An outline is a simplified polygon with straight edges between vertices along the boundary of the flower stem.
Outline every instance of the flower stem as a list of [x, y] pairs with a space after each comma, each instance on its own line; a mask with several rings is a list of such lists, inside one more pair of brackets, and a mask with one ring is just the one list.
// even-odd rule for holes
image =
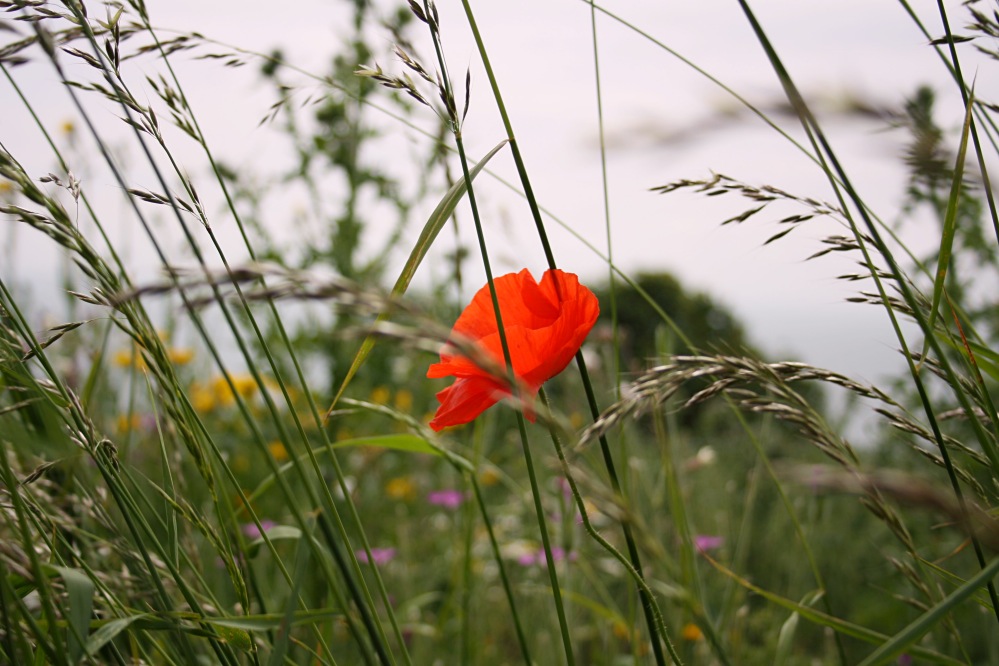
[[[518, 410], [516, 414], [525, 463], [529, 478], [536, 515], [547, 563], [567, 664], [571, 665], [575, 663], [554, 559], [551, 548], [537, 477], [530, 450], [525, 418], [523, 411]], [[460, 158], [463, 176], [466, 180], [467, 191], [484, 268], [492, 300], [511, 391], [518, 400], [521, 394], [520, 383], [514, 374], [510, 351], [503, 324], [498, 298], [496, 291], [483, 229], [475, 200], [463, 142], [459, 131], [455, 131], [454, 135]]]
[[[456, 143], [481, 256], [492, 302], [512, 396], [521, 402], [523, 391], [515, 374], [508, 342], [503, 324], [502, 317], [480, 216], [478, 210], [460, 127], [461, 123], [456, 112], [453, 90], [443, 54], [438, 27], [436, 20], [428, 23], [433, 41], [441, 74], [443, 94], [450, 116], [450, 126]], [[525, 417], [522, 410], [517, 410], [518, 427], [525, 463], [529, 478], [536, 515], [544, 550], [567, 664], [573, 666], [575, 661], [554, 559], [552, 552], [540, 491], [528, 440]], [[424, 7], [427, 17], [432, 14], [428, 0], [424, 0]], [[546, 242], [546, 248], [551, 261], [550, 250]]]
[[483, 519], [497, 565], [502, 584], [510, 605], [513, 622], [519, 645], [525, 664], [529, 666], [533, 663], [530, 655], [526, 638], [515, 603], [511, 583], [504, 566], [499, 548], [481, 491], [481, 488], [474, 474], [470, 474], [470, 482]]
[[[682, 664], [681, 660], [669, 638], [661, 610], [655, 601], [654, 596], [643, 576], [623, 554], [603, 537], [593, 526], [589, 518], [588, 513], [560, 441], [558, 433], [553, 426], [549, 430], [558, 459], [564, 476], [568, 484], [586, 533], [622, 565], [635, 582], [641, 593], [646, 594], [651, 601], [652, 613], [655, 621], [655, 625], [663, 639], [671, 658], [675, 664]], [[546, 409], [550, 411], [550, 404], [543, 388], [538, 393]], [[655, 641], [653, 633], [652, 639], [654, 645]]]
[[[494, 74], [468, 0], [462, 0], [468, 22], [493, 91], [495, 100], [509, 138], [512, 153], [549, 267], [553, 270], [557, 267], [531, 184]], [[660, 642], [656, 637], [659, 633], [656, 628], [653, 598], [645, 591], [641, 589], [640, 594], [644, 614], [652, 639], [653, 652], [658, 666], [664, 666], [666, 662]], [[582, 353], [577, 352], [576, 359], [592, 417], [596, 421], [600, 412]], [[604, 462], [614, 491], [620, 495], [621, 488], [606, 437], [601, 435], [599, 439]], [[630, 527], [625, 523], [621, 523], [632, 565], [638, 575], [643, 577], [641, 561]], [[664, 634], [662, 639], [668, 641]], [[471, 202], [471, 187], [469, 193]], [[464, 155], [462, 161], [464, 169]]]

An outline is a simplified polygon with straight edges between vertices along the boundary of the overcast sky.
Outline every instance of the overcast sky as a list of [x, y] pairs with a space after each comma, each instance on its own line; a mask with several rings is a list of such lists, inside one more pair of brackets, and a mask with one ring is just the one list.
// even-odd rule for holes
[[[776, 355], [785, 354], [870, 379], [895, 364], [892, 338], [881, 311], [844, 302], [857, 288], [834, 279], [853, 267], [845, 257], [804, 262], [826, 235], [843, 232], [826, 221], [807, 226], [766, 248], [762, 243], [779, 229], [776, 219], [802, 210], [784, 206], [740, 227], [718, 223], [747, 207], [744, 203], [679, 193], [663, 197], [649, 188], [682, 178], [704, 178], [717, 171], [754, 185], [773, 185], [802, 196], [831, 201], [833, 195], [819, 170], [784, 138], [748, 114], [735, 115], [740, 106], [721, 89], [673, 55], [604, 14], [597, 15], [614, 260], [627, 270], [670, 270], [692, 286], [710, 292], [746, 320], [756, 344]], [[860, 192], [886, 221], [896, 220], [905, 182], [899, 159], [905, 136], [885, 129], [885, 121], [840, 113], [850, 99], [895, 109], [924, 82], [941, 89], [940, 122], [951, 131], [960, 127], [963, 111], [936, 55], [898, 3], [863, 0], [758, 0], [753, 8], [799, 85], [814, 104]], [[606, 253], [590, 10], [582, 0], [472, 2], [541, 203]], [[330, 55], [348, 32], [344, 2], [299, 0], [282, 9], [262, 0], [146, 0], [155, 26], [195, 32], [247, 49], [265, 51], [281, 46], [288, 61], [317, 74], [325, 74]], [[767, 111], [775, 109], [783, 97], [737, 3], [727, 0], [667, 1], [612, 1], [603, 4]], [[209, 140], [222, 157], [266, 178], [272, 162], [285, 159], [274, 132], [257, 124], [275, 98], [261, 82], [255, 65], [236, 70], [180, 56], [174, 62]], [[504, 137], [459, 1], [443, 0], [438, 3], [448, 63], [456, 77], [472, 69], [472, 101], [464, 134], [471, 157], [481, 156]], [[539, 275], [545, 265], [527, 208], [501, 185], [479, 179], [498, 273], [527, 266]], [[17, 77], [51, 123], [73, 116], [54, 76], [42, 66], [20, 68]], [[590, 280], [604, 280], [607, 266], [570, 235], [551, 228], [558, 263]], [[31, 126], [8, 86], [1, 84], [0, 101], [10, 122]], [[12, 153], [30, 153], [31, 131], [4, 139]], [[501, 153], [490, 166], [512, 181], [516, 176], [507, 153]], [[952, 2], [951, 26], [960, 33], [966, 22], [966, 11]], [[988, 98], [993, 79], [985, 68], [977, 80], [979, 95]], [[909, 242], [926, 245], [929, 227], [913, 225]], [[932, 35], [940, 34], [938, 15], [929, 10], [923, 17]], [[798, 137], [796, 120], [776, 114], [773, 118]], [[417, 35], [417, 46], [432, 54], [424, 35]], [[383, 59], [385, 70], [399, 71], [399, 63]], [[204, 175], [204, 164], [193, 163], [191, 173]], [[42, 160], [33, 167], [42, 173], [52, 165]], [[400, 130], [403, 142], [422, 140]], [[155, 72], [153, 60], [137, 66]]]

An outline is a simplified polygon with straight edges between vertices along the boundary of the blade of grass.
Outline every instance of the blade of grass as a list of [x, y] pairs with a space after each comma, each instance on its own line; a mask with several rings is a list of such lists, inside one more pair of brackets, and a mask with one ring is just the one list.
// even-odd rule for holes
[[[928, 315], [928, 327], [933, 328], [942, 298], [952, 254], [960, 197], [963, 187], [963, 177], [974, 102], [973, 92], [966, 104], [966, 110], [958, 152], [942, 230], [938, 261], [933, 288], [932, 302]], [[923, 355], [926, 355], [928, 341], [924, 343]]]
[[[515, 372], [489, 257], [488, 248], [471, 178], [471, 174], [461, 130], [461, 122], [457, 115], [455, 99], [441, 40], [435, 7], [431, 9], [430, 0], [423, 0], [423, 21], [427, 24], [433, 42], [439, 71], [441, 97], [447, 107], [451, 131], [459, 156], [463, 179], [466, 183], [469, 206], [471, 211], [482, 264], [486, 276], [510, 392], [518, 402], [521, 397], [520, 383]], [[528, 437], [524, 409], [517, 409], [516, 416], [522, 451], [531, 488], [537, 522], [545, 555], [552, 596], [556, 611], [566, 663], [573, 666], [575, 662], [573, 644], [569, 631], [554, 558], [552, 553], [546, 518]], [[520, 153], [511, 134], [507, 132], [516, 160]], [[546, 254], [551, 258], [550, 249]]]
[[[780, 596], [758, 586], [740, 576], [709, 556], [704, 554], [705, 559], [718, 571], [749, 591], [753, 592], [815, 624], [828, 628], [847, 636], [870, 643], [882, 643], [889, 637], [873, 630], [827, 614], [808, 606]], [[911, 645], [911, 655], [936, 663], [957, 666], [963, 662], [929, 649]], [[999, 558], [993, 563], [994, 567], [993, 576], [999, 569]], [[977, 587], [982, 586], [980, 580]], [[862, 666], [872, 666], [866, 663]]]
[[[927, 319], [907, 280], [860, 197], [851, 182], [819, 125], [748, 4], [747, 0], [739, 0], [740, 5], [769, 60], [782, 86], [804, 129], [813, 143], [817, 154], [826, 156], [830, 166], [825, 169], [829, 181], [840, 201], [842, 211], [848, 211], [843, 191], [854, 205], [879, 254], [888, 265], [891, 277], [912, 312], [963, 409], [973, 414], [971, 401], [945, 354], [934, 330], [927, 325]], [[926, 387], [918, 371], [882, 280], [871, 258], [863, 235], [847, 212], [857, 242], [862, 252], [908, 364], [911, 377], [916, 388], [945, 466], [953, 490], [963, 512], [967, 511], [963, 493]], [[982, 448], [990, 460], [993, 473], [999, 473], [999, 450], [978, 419], [972, 418], [969, 422]], [[972, 536], [972, 542], [980, 567], [986, 567], [985, 556], [978, 538]], [[988, 586], [997, 622], [999, 622], [999, 596], [990, 580]], [[999, 426], [993, 418], [993, 429], [999, 431]]]
[[277, 639], [273, 645], [267, 666], [280, 666], [285, 660], [289, 645], [291, 623], [295, 613], [303, 582], [307, 574], [310, 555], [310, 550], [304, 541], [311, 541], [311, 532], [306, 539], [298, 539], [296, 549], [294, 575], [294, 579], [291, 592], [286, 602], [286, 609], [281, 624], [278, 629]]
[[912, 644], [936, 625], [957, 606], [973, 595], [984, 586], [988, 585], [999, 572], [999, 558], [996, 558], [958, 588], [884, 643], [863, 661], [859, 666], [877, 666], [887, 663], [906, 649], [910, 649], [914, 655], [918, 648]]
[[77, 664], [84, 653], [84, 648], [89, 636], [89, 623], [93, 608], [94, 583], [79, 569], [57, 565], [47, 564], [46, 567], [51, 575], [61, 577], [65, 586], [68, 600], [66, 617], [68, 621], [68, 656], [71, 664]]
[[[473, 34], [479, 55], [487, 74], [497, 108], [501, 115], [521, 182], [549, 268], [553, 270], [557, 267], [540, 211], [513, 129], [505, 104], [486, 49], [468, 0], [462, 0], [467, 22]], [[668, 637], [660, 636], [656, 621], [655, 600], [643, 590], [640, 594], [644, 616], [652, 641], [654, 655], [658, 666], [665, 666], [665, 661], [660, 640], [670, 643]], [[575, 356], [592, 418], [596, 421], [600, 412], [581, 350]], [[606, 437], [600, 436], [600, 445], [604, 464], [615, 492], [620, 494], [620, 483]], [[623, 523], [622, 528], [632, 566], [639, 575], [643, 576], [640, 556], [628, 523]], [[549, 569], [554, 577], [554, 562], [548, 552]], [[498, 322], [499, 310], [492, 287]], [[499, 328], [502, 338], [503, 330], [501, 324]], [[507, 367], [512, 368], [507, 357]], [[458, 143], [460, 154], [463, 148]], [[675, 662], [679, 657], [673, 656]]]
[[[400, 297], [406, 292], [418, 268], [443, 227], [467, 191], [469, 185], [490, 160], [508, 141], [503, 140], [487, 153], [469, 172], [469, 180], [460, 179], [455, 182], [438, 204], [428, 219], [400, 275], [390, 292], [393, 297]], [[375, 344], [375, 337], [369, 336], [363, 342], [346, 374], [323, 419], [328, 420], [347, 387], [370, 353]], [[387, 320], [389, 313], [382, 313], [375, 323]]]
[[91, 632], [85, 647], [85, 653], [88, 657], [92, 657], [106, 645], [124, 631], [128, 630], [135, 622], [153, 617], [148, 612], [135, 615], [91, 624]]

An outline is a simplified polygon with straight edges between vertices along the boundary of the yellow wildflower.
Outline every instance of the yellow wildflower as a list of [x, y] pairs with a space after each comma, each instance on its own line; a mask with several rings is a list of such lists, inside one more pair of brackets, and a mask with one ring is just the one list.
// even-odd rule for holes
[[75, 126], [72, 120], [66, 118], [60, 125], [60, 131], [64, 134], [68, 136], [72, 136], [75, 132]]
[[194, 350], [190, 348], [172, 348], [174, 347], [168, 349], [168, 359], [175, 365], [186, 365], [194, 358]]
[[234, 473], [242, 473], [247, 472], [250, 468], [250, 463], [248, 457], [244, 454], [241, 453], [233, 456], [230, 466]]
[[681, 629], [681, 637], [687, 641], [694, 642], [703, 639], [703, 633], [697, 625], [692, 623], [688, 623]]
[[235, 400], [234, 396], [225, 378], [221, 377], [217, 377], [212, 380], [211, 389], [214, 399], [219, 405], [228, 406], [234, 404]]
[[236, 375], [231, 377], [236, 390], [244, 399], [252, 397], [258, 391], [258, 386], [254, 378], [249, 375]]
[[131, 417], [124, 414], [119, 414], [116, 419], [116, 429], [119, 434], [125, 434], [130, 431], [138, 430], [141, 426], [142, 421], [140, 415], [136, 414], [132, 414]]
[[[235, 396], [232, 389], [225, 377], [219, 376], [212, 380], [211, 388], [219, 404], [227, 406], [232, 406], [235, 402]], [[240, 375], [228, 375], [236, 392], [245, 399], [248, 399], [254, 395], [258, 389], [258, 385], [251, 375], [242, 374]]]
[[484, 486], [492, 486], [499, 482], [500, 478], [499, 472], [494, 467], [487, 467], [480, 473], [479, 478], [480, 483]]
[[145, 361], [137, 347], [130, 350], [120, 350], [116, 352], [113, 357], [113, 362], [115, 366], [126, 368], [133, 368], [145, 371], [146, 367]]
[[612, 625], [612, 632], [617, 639], [624, 640], [631, 640], [632, 634], [628, 626], [624, 621], [617, 620]]
[[268, 448], [273, 458], [279, 463], [288, 460], [289, 456], [288, 452], [283, 442], [276, 440], [268, 443]]
[[408, 389], [401, 389], [395, 394], [394, 405], [396, 409], [402, 412], [406, 412], [410, 411], [413, 405], [413, 395]]
[[191, 385], [190, 394], [191, 403], [194, 409], [200, 413], [206, 413], [214, 409], [216, 405], [216, 393], [207, 387], [197, 382]]
[[385, 487], [385, 491], [388, 496], [394, 499], [403, 500], [410, 500], [414, 498], [416, 493], [415, 485], [409, 477], [396, 477], [389, 480]]
[[370, 402], [380, 405], [384, 405], [388, 404], [391, 394], [390, 390], [383, 386], [378, 386], [372, 390], [369, 398]]

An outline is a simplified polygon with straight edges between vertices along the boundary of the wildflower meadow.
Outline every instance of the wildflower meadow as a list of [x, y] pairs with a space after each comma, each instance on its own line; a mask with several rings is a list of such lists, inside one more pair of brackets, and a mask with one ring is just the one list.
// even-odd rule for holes
[[[999, 663], [999, 421], [991, 392], [999, 387], [999, 220], [990, 173], [999, 153], [995, 81], [999, 14], [990, 2], [897, 4], [909, 49], [931, 56], [936, 78], [875, 104], [852, 98], [830, 111], [774, 34], [776, 0], [735, 0], [720, 10], [748, 36], [738, 46], [708, 22], [696, 38], [736, 61], [760, 62], [778, 101], [759, 102], [739, 77], [724, 80], [669, 41], [655, 18], [636, 24], [624, 3], [540, 2], [507, 35], [480, 18], [498, 8], [470, 0], [329, 0], [340, 16], [327, 41], [309, 47], [324, 65], [302, 64], [282, 50], [285, 20], [316, 23], [294, 2], [240, 8], [272, 36], [272, 51], [216, 38], [203, 23], [216, 3], [202, 2], [184, 26], [163, 26], [154, 0], [0, 0], [0, 665], [556, 664], [838, 665]], [[893, 360], [889, 374], [862, 376], [804, 361], [751, 326], [755, 308], [693, 285], [665, 256], [693, 258], [718, 285], [748, 283], [710, 242], [691, 242], [684, 229], [695, 226], [748, 243], [744, 251], [793, 286], [807, 267], [846, 295], [785, 304], [791, 321], [821, 310], [873, 313], [891, 338], [872, 353]], [[726, 139], [725, 151], [767, 170], [769, 158], [815, 177], [804, 188], [706, 162], [682, 176], [665, 167], [681, 147], [605, 121], [605, 110], [620, 104], [682, 105], [682, 95], [651, 59], [668, 59], [725, 100], [719, 124], [751, 123], [768, 147]], [[541, 27], [556, 45], [571, 32], [590, 49], [567, 72], [532, 54], [527, 25]], [[529, 124], [550, 117], [591, 128], [578, 154], [553, 152]], [[582, 72], [588, 85], [520, 107], [504, 95], [520, 77], [556, 83]], [[893, 182], [842, 147], [891, 135]], [[616, 174], [630, 131], [647, 161], [624, 198]], [[546, 198], [564, 165], [571, 199], [602, 202], [565, 218]], [[633, 42], [648, 49], [650, 61], [608, 67], [600, 57]], [[247, 82], [245, 99], [199, 83], [202, 75]], [[631, 265], [614, 252], [633, 246], [663, 260]], [[247, 125], [233, 145], [212, 137]], [[852, 32], [822, 36], [851, 49]], [[635, 214], [636, 207], [660, 207], [661, 219]], [[681, 133], [692, 144], [707, 120]], [[517, 66], [495, 56], [523, 50]]]

